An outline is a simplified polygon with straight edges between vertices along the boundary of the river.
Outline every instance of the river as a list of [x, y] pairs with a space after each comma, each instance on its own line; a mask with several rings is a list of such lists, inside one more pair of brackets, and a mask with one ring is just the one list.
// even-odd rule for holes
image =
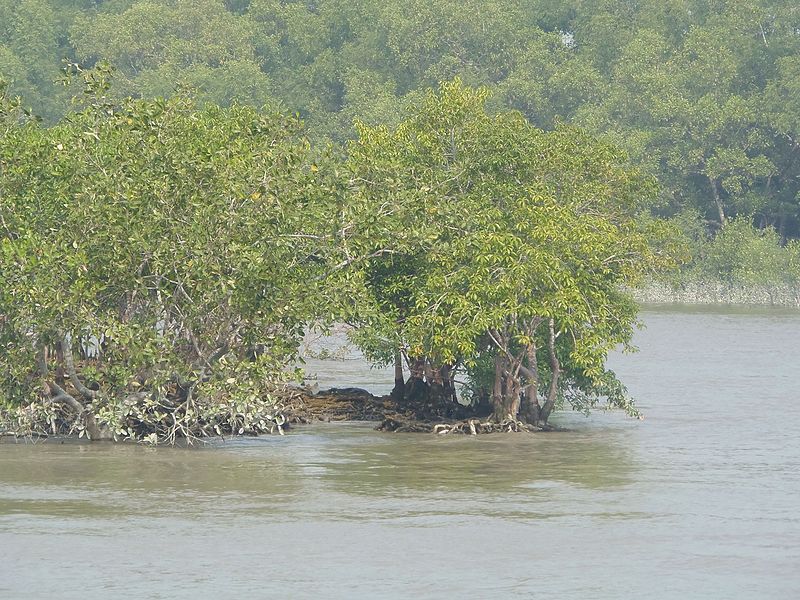
[[[198, 450], [78, 443], [0, 444], [0, 598], [50, 599], [125, 598], [518, 598], [779, 599], [800, 597], [800, 366], [800, 312], [762, 309], [650, 309], [642, 315], [647, 327], [636, 335], [639, 354], [612, 356], [611, 364], [637, 398], [646, 420], [634, 421], [618, 413], [558, 414], [554, 420], [570, 431], [531, 435], [460, 437], [377, 433], [367, 424], [320, 424], [297, 429], [288, 435], [218, 442]], [[321, 379], [337, 377], [381, 391], [392, 375], [353, 363], [318, 365]]]

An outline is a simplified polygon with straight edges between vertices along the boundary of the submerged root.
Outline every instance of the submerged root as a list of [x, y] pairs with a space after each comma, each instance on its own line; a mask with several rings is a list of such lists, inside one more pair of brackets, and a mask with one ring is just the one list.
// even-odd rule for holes
[[406, 419], [401, 414], [385, 417], [375, 430], [382, 431], [404, 433], [404, 432], [423, 433], [431, 432], [435, 426], [430, 423]]

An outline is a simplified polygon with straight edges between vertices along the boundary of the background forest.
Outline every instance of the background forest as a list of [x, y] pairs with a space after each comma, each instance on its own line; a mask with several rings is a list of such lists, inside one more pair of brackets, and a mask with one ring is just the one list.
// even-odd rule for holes
[[[469, 85], [489, 85], [493, 92], [489, 107], [520, 110], [531, 123], [547, 130], [562, 120], [609, 138], [661, 181], [661, 192], [651, 208], [659, 216], [678, 217], [688, 235], [698, 243], [728, 220], [744, 215], [757, 229], [739, 232], [751, 246], [764, 228], [774, 227], [779, 243], [800, 235], [800, 162], [800, 6], [788, 0], [639, 0], [613, 1], [513, 0], [501, 3], [482, 0], [436, 1], [318, 0], [310, 3], [275, 0], [21, 0], [0, 0], [0, 74], [34, 112], [53, 123], [70, 108], [69, 89], [57, 84], [64, 59], [90, 66], [102, 58], [116, 67], [115, 92], [121, 96], [168, 96], [183, 84], [196, 90], [200, 97], [225, 106], [235, 101], [299, 113], [314, 140], [339, 142], [352, 137], [355, 116], [369, 124], [397, 124], [426, 89], [459, 75]], [[737, 265], [713, 264], [711, 271], [733, 271]], [[764, 246], [775, 248], [771, 237]]]

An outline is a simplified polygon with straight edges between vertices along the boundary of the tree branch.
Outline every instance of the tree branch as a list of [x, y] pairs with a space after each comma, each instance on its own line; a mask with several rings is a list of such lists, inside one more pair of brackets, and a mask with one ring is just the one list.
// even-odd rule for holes
[[334, 266], [329, 271], [317, 278], [319, 280], [326, 279], [331, 273], [346, 267], [355, 262], [372, 258], [388, 254], [395, 254], [396, 252], [390, 249], [382, 249], [365, 256], [350, 257]]
[[84, 414], [85, 407], [75, 398], [54, 382], [49, 381], [49, 371], [45, 358], [44, 347], [39, 347], [36, 353], [37, 366], [43, 385], [51, 396], [50, 400], [56, 402], [68, 405], [76, 412], [78, 417], [82, 417]]
[[560, 374], [560, 363], [556, 355], [555, 344], [556, 335], [554, 329], [554, 319], [550, 318], [548, 325], [548, 348], [550, 357], [551, 377], [547, 400], [542, 408], [541, 415], [541, 420], [546, 423], [550, 414], [554, 408], [557, 394], [558, 385], [558, 381]]
[[66, 336], [63, 336], [60, 343], [67, 371], [70, 381], [77, 391], [86, 399], [91, 400], [97, 398], [98, 392], [90, 389], [81, 382], [78, 376], [74, 363], [74, 359], [71, 347], [67, 340]]

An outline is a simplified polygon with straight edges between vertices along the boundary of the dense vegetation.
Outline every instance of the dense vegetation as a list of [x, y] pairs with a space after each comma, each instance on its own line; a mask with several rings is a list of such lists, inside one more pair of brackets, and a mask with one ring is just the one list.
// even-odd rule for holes
[[234, 99], [257, 106], [283, 107], [306, 120], [313, 141], [354, 138], [353, 117], [372, 125], [398, 123], [428, 88], [459, 75], [468, 84], [490, 86], [492, 108], [520, 110], [530, 122], [548, 131], [563, 121], [609, 137], [661, 183], [660, 194], [652, 199], [651, 210], [664, 217], [690, 210], [711, 233], [730, 217], [747, 216], [760, 229], [773, 225], [783, 239], [800, 235], [800, 105], [800, 6], [790, 0], [512, 0], [508, 2], [403, 0], [389, 3], [375, 1], [203, 0], [0, 0], [0, 74], [36, 113], [54, 123], [68, 108], [69, 91], [54, 84], [64, 59], [89, 65], [102, 58], [117, 67], [117, 94], [150, 97], [171, 94], [181, 83], [199, 89], [203, 98], [225, 106]]
[[[639, 216], [655, 188], [651, 178], [629, 165], [618, 150], [566, 125], [545, 133], [516, 112], [487, 113], [485, 89], [472, 89], [457, 79], [428, 94], [410, 117], [393, 129], [357, 124], [358, 135], [342, 152], [314, 152], [296, 119], [241, 106], [200, 105], [182, 93], [169, 100], [110, 99], [107, 67], [87, 71], [73, 67], [73, 77], [83, 80], [84, 106], [52, 127], [43, 127], [6, 94], [0, 98], [0, 279], [0, 392], [16, 430], [77, 428], [91, 437], [157, 441], [224, 433], [260, 432], [281, 426], [278, 404], [304, 329], [344, 321], [354, 324], [361, 346], [377, 360], [396, 360], [399, 374], [394, 396], [400, 404], [424, 406], [443, 416], [473, 414], [545, 424], [559, 397], [584, 408], [600, 399], [630, 409], [624, 390], [603, 364], [608, 350], [631, 339], [636, 307], [621, 290], [674, 258], [666, 225]], [[468, 408], [456, 396], [454, 380], [466, 372], [473, 391]], [[402, 376], [402, 359], [411, 370], [408, 382]]]
[[[800, 7], [780, 0], [708, 0], [441, 2], [182, 0], [0, 0], [0, 177], [0, 399], [15, 430], [81, 430], [90, 436], [174, 441], [178, 437], [270, 430], [280, 425], [279, 407], [304, 328], [347, 321], [368, 357], [396, 366], [395, 400], [453, 417], [474, 413], [544, 424], [560, 399], [582, 409], [602, 399], [632, 411], [622, 385], [603, 366], [608, 350], [631, 339], [636, 307], [625, 292], [665, 266], [686, 261], [678, 282], [712, 279], [736, 285], [785, 285], [797, 291], [800, 277], [800, 125]], [[469, 393], [457, 402], [455, 380], [465, 374]]]
[[[92, 438], [112, 436], [168, 440], [223, 431], [259, 431], [275, 426], [269, 395], [283, 379], [282, 370], [293, 355], [304, 326], [320, 269], [307, 256], [298, 229], [325, 191], [311, 168], [310, 150], [296, 119], [266, 115], [247, 107], [196, 106], [188, 97], [112, 104], [105, 96], [107, 71], [84, 72], [90, 105], [52, 128], [41, 128], [7, 98], [2, 99], [0, 157], [0, 366], [0, 394], [10, 404], [27, 406], [31, 422], [37, 421], [36, 411], [62, 406]], [[312, 300], [319, 307], [322, 296], [317, 292]]]

